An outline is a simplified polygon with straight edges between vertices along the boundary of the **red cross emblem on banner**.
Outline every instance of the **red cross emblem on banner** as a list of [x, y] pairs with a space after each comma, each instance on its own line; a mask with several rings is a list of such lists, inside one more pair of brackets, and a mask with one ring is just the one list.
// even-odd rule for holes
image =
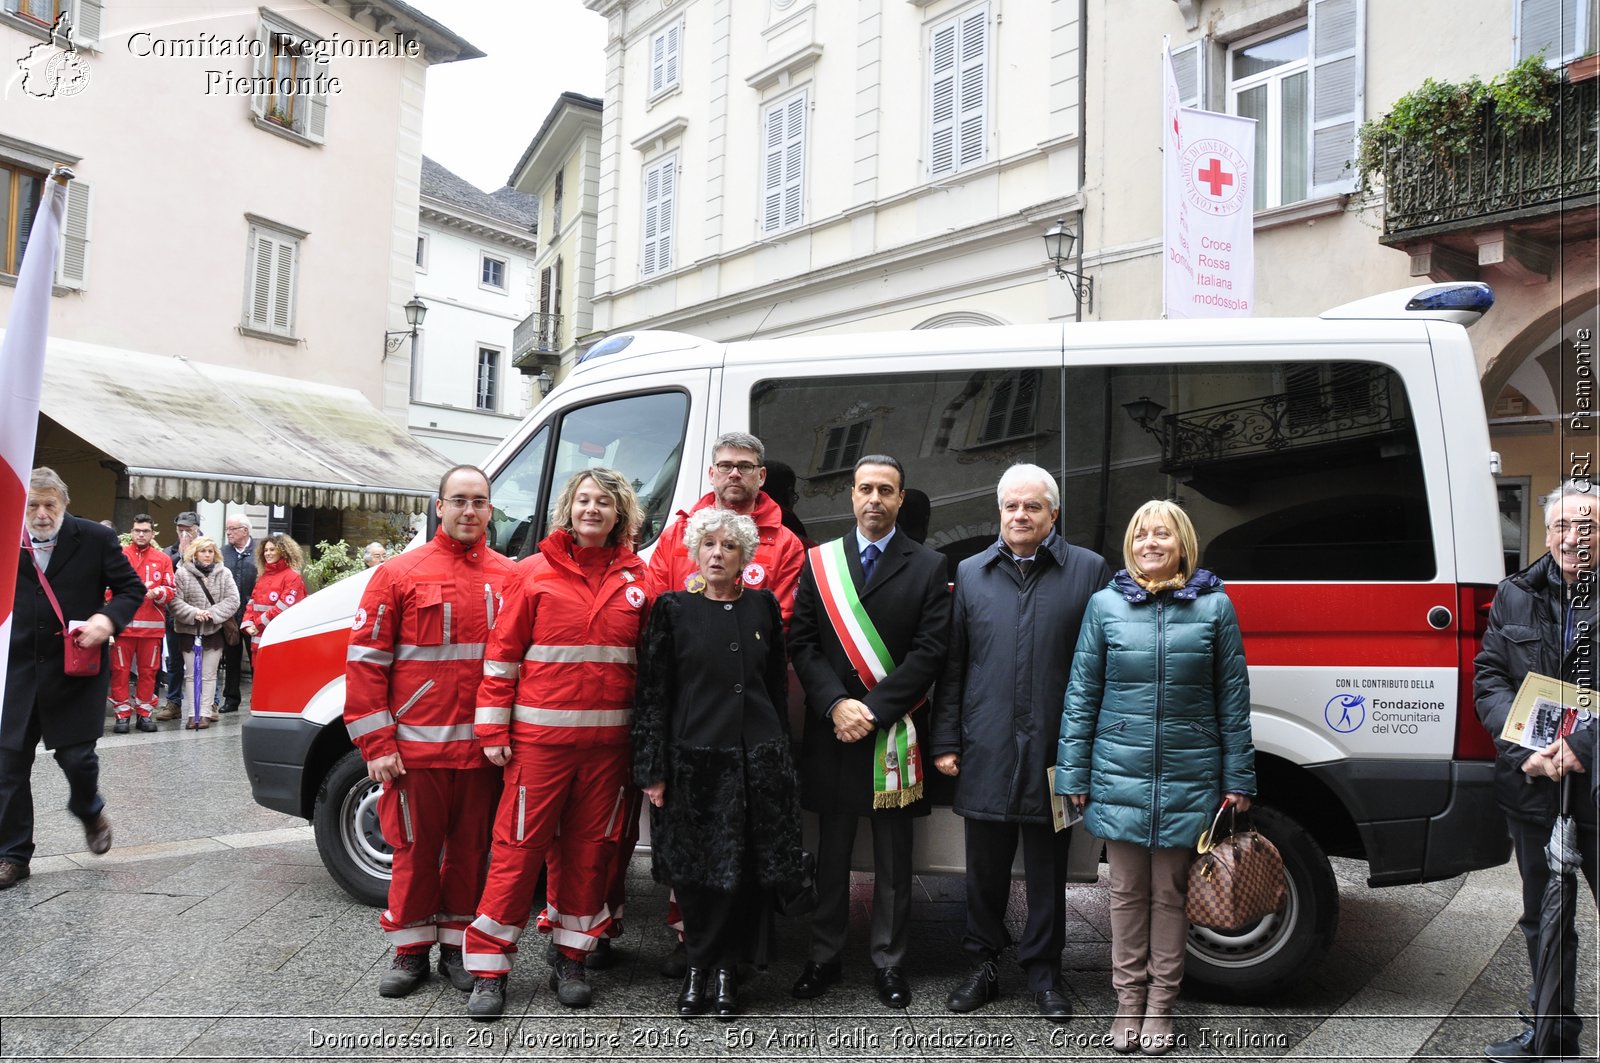
[[1210, 195], [1220, 198], [1224, 188], [1234, 184], [1234, 175], [1224, 170], [1220, 159], [1211, 157], [1205, 168], [1197, 171], [1196, 176], [1198, 181], [1208, 186]]

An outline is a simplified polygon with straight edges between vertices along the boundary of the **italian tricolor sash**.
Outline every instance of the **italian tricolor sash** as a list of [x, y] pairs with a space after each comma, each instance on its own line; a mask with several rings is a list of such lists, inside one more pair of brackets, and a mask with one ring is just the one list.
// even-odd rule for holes
[[[846, 654], [869, 692], [896, 667], [872, 620], [862, 604], [848, 567], [845, 540], [838, 539], [812, 548], [809, 552], [822, 604]], [[875, 732], [873, 792], [873, 808], [901, 808], [923, 797], [923, 773], [915, 728], [909, 712], [887, 728]]]

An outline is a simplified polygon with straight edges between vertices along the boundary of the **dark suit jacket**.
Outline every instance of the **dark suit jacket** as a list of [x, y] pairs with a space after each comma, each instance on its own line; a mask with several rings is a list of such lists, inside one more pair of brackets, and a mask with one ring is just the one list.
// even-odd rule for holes
[[[828, 712], [840, 698], [859, 698], [869, 707], [883, 729], [901, 718], [925, 697], [942, 671], [947, 651], [951, 607], [944, 557], [898, 531], [875, 566], [872, 582], [864, 587], [854, 530], [847, 533], [845, 555], [865, 610], [872, 619], [897, 667], [869, 693], [850, 663], [819, 598], [809, 553], [800, 577], [790, 635], [792, 663], [806, 693], [806, 711], [801, 763], [802, 807], [816, 812], [890, 815], [927, 813], [926, 799], [903, 810], [872, 809], [872, 757], [875, 734], [850, 744], [837, 741]], [[930, 714], [924, 710], [913, 717], [923, 743]], [[924, 773], [934, 770], [924, 751]]]
[[[31, 552], [19, 551], [18, 572], [3, 709], [0, 713], [0, 748], [23, 751], [29, 719], [37, 712], [46, 748], [92, 741], [103, 734], [110, 677], [109, 644], [103, 649], [100, 674], [89, 677], [67, 677], [64, 672], [64, 645], [61, 624], [40, 583]], [[67, 514], [46, 576], [68, 621], [85, 620], [97, 612], [109, 616], [117, 633], [126, 626], [145, 598], [145, 588], [123, 552], [116, 534], [98, 523]]]
[[233, 575], [240, 594], [240, 607], [234, 618], [243, 622], [257, 576], [257, 571], [253, 552], [249, 549], [241, 553], [228, 543], [224, 542], [220, 549], [220, 555], [223, 562]]

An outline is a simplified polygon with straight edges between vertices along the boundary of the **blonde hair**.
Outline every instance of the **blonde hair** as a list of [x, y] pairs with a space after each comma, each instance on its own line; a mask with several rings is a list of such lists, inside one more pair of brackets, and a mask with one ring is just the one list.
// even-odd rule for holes
[[214, 539], [206, 536], [196, 536], [189, 544], [183, 554], [184, 560], [193, 563], [195, 555], [202, 549], [210, 548], [219, 562], [221, 559], [220, 548]]
[[1134, 537], [1141, 526], [1149, 519], [1165, 524], [1176, 536], [1180, 550], [1179, 571], [1186, 581], [1198, 567], [1198, 549], [1196, 533], [1190, 518], [1178, 504], [1167, 500], [1153, 499], [1140, 506], [1130, 520], [1124, 537], [1123, 548], [1124, 565], [1131, 574], [1146, 575], [1136, 561], [1133, 552]]
[[572, 532], [572, 507], [578, 489], [585, 480], [591, 480], [612, 498], [618, 517], [617, 523], [608, 537], [605, 545], [614, 546], [623, 543], [632, 543], [643, 522], [643, 510], [629, 481], [618, 470], [602, 467], [578, 470], [569, 479], [553, 508], [551, 521], [553, 526]]

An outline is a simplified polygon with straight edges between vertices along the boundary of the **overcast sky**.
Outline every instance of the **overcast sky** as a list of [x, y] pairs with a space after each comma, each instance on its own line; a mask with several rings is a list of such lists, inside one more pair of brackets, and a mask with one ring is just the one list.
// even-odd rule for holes
[[410, 0], [411, 4], [475, 45], [486, 58], [431, 66], [427, 75], [423, 152], [485, 192], [502, 187], [560, 93], [570, 90], [598, 98], [603, 95], [606, 20], [585, 8], [579, 0]]

